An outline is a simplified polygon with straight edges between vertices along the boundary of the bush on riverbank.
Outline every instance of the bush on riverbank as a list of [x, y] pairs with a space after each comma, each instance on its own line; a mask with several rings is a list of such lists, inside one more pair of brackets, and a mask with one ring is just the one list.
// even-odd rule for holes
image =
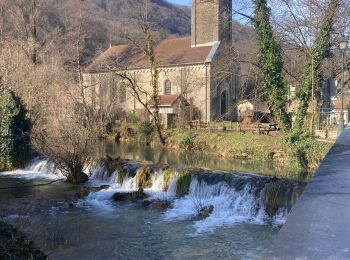
[[0, 221], [0, 259], [30, 259], [37, 259], [39, 260], [43, 259], [47, 259], [47, 256], [35, 247], [32, 241], [28, 240], [25, 235], [20, 232], [10, 225]]
[[0, 100], [0, 170], [11, 170], [17, 167], [23, 167], [27, 161], [31, 159], [31, 154], [30, 135], [32, 127], [30, 120], [28, 118], [28, 113], [21, 99], [15, 95], [15, 93], [7, 90]]
[[331, 144], [326, 142], [317, 141], [312, 134], [308, 132], [296, 133], [293, 132], [283, 137], [283, 143], [287, 149], [290, 159], [291, 157], [291, 162], [304, 169], [310, 169], [314, 170], [317, 169], [320, 163], [331, 148]]

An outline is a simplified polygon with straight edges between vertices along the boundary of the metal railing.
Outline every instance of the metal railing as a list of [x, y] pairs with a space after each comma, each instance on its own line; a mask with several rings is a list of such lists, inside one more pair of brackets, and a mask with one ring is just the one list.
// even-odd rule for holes
[[[333, 110], [329, 109], [319, 109], [318, 116], [318, 122], [317, 127], [318, 125], [318, 130], [331, 130], [336, 129], [338, 128], [341, 121], [341, 115], [340, 111]], [[346, 125], [349, 121], [348, 116], [349, 112], [346, 110], [344, 114], [344, 122]]]

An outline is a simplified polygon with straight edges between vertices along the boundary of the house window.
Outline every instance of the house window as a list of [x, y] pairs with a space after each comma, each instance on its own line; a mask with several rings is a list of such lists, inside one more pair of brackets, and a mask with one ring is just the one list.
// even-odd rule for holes
[[164, 84], [164, 94], [166, 95], [170, 95], [172, 91], [171, 88], [171, 84], [170, 80], [166, 80]]

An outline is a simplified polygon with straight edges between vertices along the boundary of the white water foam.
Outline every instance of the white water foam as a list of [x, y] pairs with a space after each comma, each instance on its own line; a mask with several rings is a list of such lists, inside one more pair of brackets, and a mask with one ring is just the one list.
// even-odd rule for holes
[[[210, 185], [193, 177], [190, 186], [189, 195], [180, 198], [176, 196], [177, 183], [176, 178], [171, 179], [168, 190], [164, 191], [164, 172], [158, 171], [152, 177], [152, 187], [143, 190], [151, 200], [161, 200], [172, 201], [172, 206], [162, 216], [163, 221], [175, 221], [189, 219], [194, 219], [193, 224], [195, 231], [192, 235], [196, 236], [201, 234], [214, 232], [217, 228], [246, 223], [261, 225], [268, 223], [268, 218], [263, 201], [265, 189], [256, 187], [248, 182], [242, 189], [238, 191], [223, 181], [213, 185]], [[106, 169], [102, 166], [92, 169], [90, 183], [94, 186], [103, 184], [107, 184], [111, 186], [107, 189], [92, 193], [78, 203], [82, 206], [96, 209], [100, 212], [109, 212], [116, 209], [115, 205], [111, 199], [114, 193], [121, 192], [131, 192], [137, 190], [134, 177], [125, 177], [121, 185], [117, 183], [119, 173], [115, 172], [110, 176], [106, 173]], [[199, 220], [194, 220], [201, 208], [212, 206], [215, 208], [208, 218]], [[278, 226], [284, 224], [288, 210], [283, 209], [271, 220], [274, 225]]]
[[189, 195], [175, 200], [172, 208], [167, 210], [163, 218], [168, 221], [175, 220], [191, 219], [197, 215], [200, 209], [210, 206], [215, 208], [208, 218], [194, 222], [194, 226], [196, 229], [195, 235], [203, 233], [212, 232], [217, 228], [224, 226], [230, 226], [241, 223], [246, 223], [263, 224], [266, 216], [264, 207], [261, 199], [254, 197], [255, 189], [248, 184], [240, 191], [236, 191], [224, 182], [213, 185], [208, 185], [202, 181], [198, 181], [197, 178], [193, 177], [191, 182]]
[[64, 178], [64, 177], [61, 172], [57, 169], [56, 169], [54, 164], [48, 160], [37, 158], [36, 158], [24, 169], [17, 170], [13, 171], [4, 172], [0, 172], [0, 175], [5, 176], [9, 176], [15, 178], [21, 178], [29, 180], [39, 179], [43, 179], [56, 180]]
[[[89, 184], [94, 187], [109, 184], [109, 188], [99, 191], [91, 193], [84, 199], [78, 202], [78, 206], [89, 207], [101, 210], [111, 211], [115, 208], [111, 200], [112, 196], [116, 193], [121, 192], [132, 192], [137, 190], [135, 181], [135, 177], [124, 177], [122, 185], [117, 182], [119, 174], [118, 172], [114, 172], [110, 177], [104, 165], [94, 165], [89, 168], [91, 176], [90, 179]], [[169, 187], [167, 191], [164, 191], [164, 173], [161, 171], [155, 173], [152, 177], [152, 187], [144, 189], [145, 194], [149, 195], [149, 200], [160, 200], [167, 201], [175, 199], [176, 195], [176, 179], [171, 179], [169, 183]]]
[[284, 225], [287, 219], [288, 214], [288, 210], [285, 208], [281, 209], [279, 209], [276, 214], [273, 218], [272, 220], [272, 224], [275, 226], [280, 226]]
[[107, 213], [113, 211], [114, 211], [115, 208], [113, 204], [111, 199], [113, 195], [116, 191], [115, 188], [111, 187], [107, 189], [106, 189], [96, 192], [91, 193], [85, 198], [77, 202], [76, 206], [86, 208], [90, 208], [95, 209], [99, 211], [99, 213]]

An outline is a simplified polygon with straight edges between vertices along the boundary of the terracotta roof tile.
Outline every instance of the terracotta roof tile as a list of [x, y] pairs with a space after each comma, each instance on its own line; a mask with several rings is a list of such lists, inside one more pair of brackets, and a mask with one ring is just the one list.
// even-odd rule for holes
[[[170, 95], [159, 95], [158, 98], [159, 102], [159, 106], [171, 106], [182, 96], [179, 94], [174, 94]], [[151, 98], [147, 103], [151, 106], [154, 106], [154, 102]]]
[[[172, 38], [161, 41], [155, 48], [156, 55], [159, 66], [167, 66], [189, 64], [204, 63], [211, 50], [211, 46], [191, 48], [191, 37], [182, 37], [180, 38]], [[121, 45], [117, 46], [114, 46], [108, 49], [93, 61], [87, 68], [87, 70], [92, 72], [97, 71], [104, 71], [109, 68], [114, 67], [143, 68], [148, 67], [148, 59], [141, 51], [127, 45]]]

